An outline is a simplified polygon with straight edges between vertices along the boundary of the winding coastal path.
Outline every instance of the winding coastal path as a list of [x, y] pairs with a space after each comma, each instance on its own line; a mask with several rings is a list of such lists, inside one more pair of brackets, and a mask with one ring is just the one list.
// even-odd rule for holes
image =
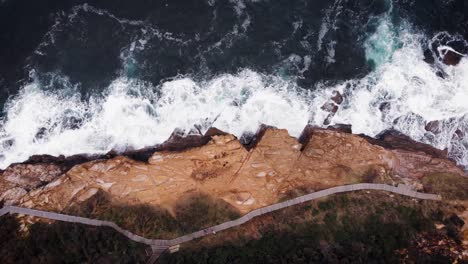
[[74, 223], [96, 226], [105, 226], [110, 227], [133, 241], [146, 244], [152, 247], [153, 254], [147, 263], [154, 263], [162, 252], [168, 248], [198, 238], [213, 234], [217, 232], [241, 225], [256, 217], [275, 211], [295, 205], [334, 194], [362, 190], [378, 190], [390, 192], [419, 199], [434, 200], [442, 200], [440, 195], [416, 192], [405, 185], [398, 185], [398, 187], [382, 184], [361, 183], [361, 184], [339, 186], [315, 192], [302, 196], [254, 210], [235, 220], [230, 221], [204, 229], [173, 239], [168, 240], [144, 238], [121, 228], [112, 222], [75, 216], [68, 215], [14, 206], [6, 206], [0, 209], [0, 216], [8, 213], [13, 214], [20, 214]]

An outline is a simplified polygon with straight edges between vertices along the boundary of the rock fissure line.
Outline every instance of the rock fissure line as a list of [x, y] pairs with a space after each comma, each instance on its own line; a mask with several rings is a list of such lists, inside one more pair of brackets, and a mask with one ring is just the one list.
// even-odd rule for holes
[[244, 159], [239, 167], [233, 175], [230, 180], [229, 183], [232, 183], [237, 177], [239, 173], [244, 166], [245, 164], [250, 158], [253, 152], [251, 149], [247, 154], [245, 159]]
[[167, 240], [159, 239], [149, 239], [135, 234], [127, 230], [123, 229], [113, 222], [82, 217], [63, 214], [14, 206], [6, 206], [0, 209], [0, 216], [8, 213], [13, 214], [20, 214], [73, 223], [77, 223], [94, 226], [105, 226], [110, 227], [125, 236], [131, 240], [151, 246], [154, 253], [152, 258], [171, 246], [177, 245], [183, 243], [221, 231], [244, 224], [254, 218], [271, 212], [316, 199], [339, 193], [363, 190], [378, 190], [390, 192], [419, 199], [434, 200], [442, 200], [440, 195], [417, 192], [413, 190], [408, 186], [401, 184], [397, 187], [384, 184], [361, 183], [334, 187], [319, 191], [278, 203], [274, 204], [254, 210], [237, 219], [194, 232], [190, 234]]

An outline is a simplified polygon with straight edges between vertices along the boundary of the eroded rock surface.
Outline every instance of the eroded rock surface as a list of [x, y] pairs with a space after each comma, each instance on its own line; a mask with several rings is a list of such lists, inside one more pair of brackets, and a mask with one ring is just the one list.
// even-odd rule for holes
[[18, 164], [8, 167], [3, 173], [3, 179], [16, 185], [28, 188], [33, 188], [38, 187], [41, 183], [45, 182], [49, 182], [58, 176], [62, 174], [62, 169], [58, 166], [54, 164]]
[[62, 167], [52, 163], [39, 163], [35, 164], [16, 164], [12, 165], [2, 172], [0, 179], [0, 200], [6, 201], [7, 205], [16, 201], [27, 193], [27, 191], [35, 189], [52, 181], [62, 175], [64, 171]]
[[[29, 192], [19, 190], [17, 185], [4, 185], [4, 189], [12, 190], [8, 194], [10, 200], [23, 206], [60, 211], [75, 203], [79, 203], [88, 199], [100, 190], [109, 194], [116, 202], [128, 204], [147, 204], [161, 206], [173, 212], [178, 199], [189, 193], [206, 193], [216, 198], [221, 198], [244, 213], [256, 208], [274, 203], [292, 191], [299, 189], [316, 190], [341, 185], [362, 182], [408, 183], [419, 189], [423, 187], [418, 181], [428, 173], [445, 172], [462, 175], [465, 173], [451, 161], [443, 157], [443, 153], [425, 145], [410, 144], [405, 141], [397, 141], [395, 136], [378, 141], [332, 129], [309, 128], [305, 139], [301, 138], [302, 144], [295, 138], [288, 135], [286, 130], [266, 128], [262, 136], [253, 148], [248, 151], [233, 135], [214, 135], [207, 145], [177, 152], [163, 151], [156, 152], [145, 162], [120, 156], [106, 160], [97, 160], [77, 165], [57, 179], [46, 185]], [[3, 173], [3, 182], [8, 178], [15, 179], [15, 184], [21, 184], [20, 177], [13, 176], [8, 170]], [[31, 175], [18, 168], [16, 169], [25, 178]], [[54, 176], [54, 168], [43, 168]], [[46, 177], [38, 172], [37, 178]]]

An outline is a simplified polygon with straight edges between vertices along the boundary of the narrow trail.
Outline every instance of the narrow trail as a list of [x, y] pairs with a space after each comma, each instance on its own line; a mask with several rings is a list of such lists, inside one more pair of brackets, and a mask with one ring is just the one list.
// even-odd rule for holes
[[378, 190], [390, 192], [418, 199], [435, 200], [442, 200], [440, 195], [417, 192], [404, 185], [400, 185], [396, 187], [384, 184], [361, 183], [334, 187], [316, 192], [254, 210], [237, 219], [220, 224], [169, 240], [157, 239], [150, 239], [140, 236], [121, 228], [113, 222], [87, 218], [26, 208], [13, 206], [6, 206], [0, 209], [0, 216], [8, 213], [13, 214], [20, 214], [73, 223], [77, 223], [94, 226], [105, 226], [110, 227], [125, 236], [131, 240], [148, 245], [152, 248], [153, 254], [147, 263], [154, 263], [160, 254], [170, 247], [218, 232], [241, 225], [256, 217], [298, 204], [339, 193], [363, 190]]

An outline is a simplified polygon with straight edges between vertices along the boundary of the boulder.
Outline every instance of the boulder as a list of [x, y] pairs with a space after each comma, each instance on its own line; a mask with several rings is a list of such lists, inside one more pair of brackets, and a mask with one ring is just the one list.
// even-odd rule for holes
[[336, 113], [338, 110], [338, 105], [335, 104], [331, 102], [327, 102], [329, 103], [325, 103], [321, 108], [322, 110], [332, 113]]
[[458, 65], [460, 61], [463, 57], [463, 56], [457, 53], [450, 50], [448, 50], [446, 54], [444, 56], [442, 62], [447, 65], [454, 66]]
[[333, 97], [331, 97], [331, 100], [334, 102], [338, 105], [339, 105], [343, 102], [344, 98], [343, 97], [339, 91], [333, 91]]
[[436, 120], [428, 122], [425, 126], [425, 130], [429, 132], [432, 132], [433, 134], [437, 134], [441, 133], [441, 122], [437, 120]]
[[435, 60], [434, 56], [433, 55], [431, 50], [430, 49], [426, 49], [424, 52], [424, 61], [429, 64], [434, 64]]
[[384, 102], [379, 105], [379, 110], [384, 113], [388, 112], [389, 111], [391, 107], [391, 103], [389, 102]]

